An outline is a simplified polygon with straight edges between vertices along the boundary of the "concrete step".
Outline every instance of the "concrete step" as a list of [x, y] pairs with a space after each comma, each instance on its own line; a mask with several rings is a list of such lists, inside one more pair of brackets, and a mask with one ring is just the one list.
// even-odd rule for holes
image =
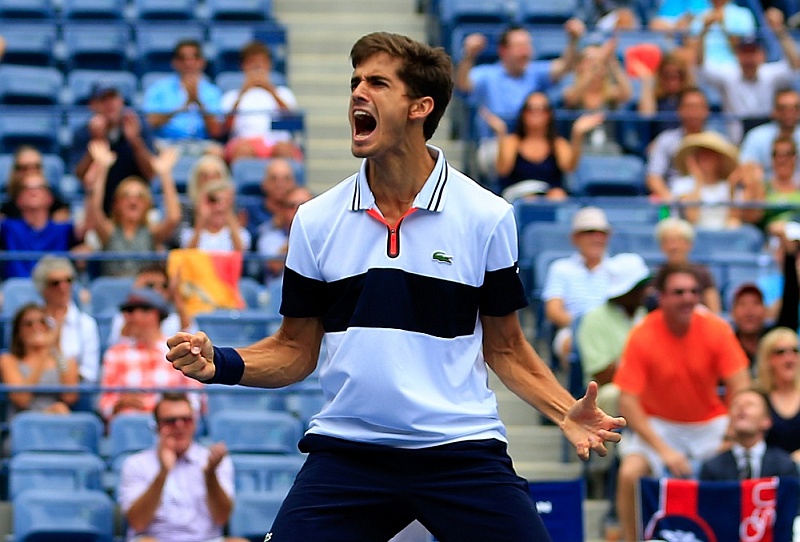
[[508, 448], [509, 454], [515, 461], [540, 461], [561, 462], [565, 459], [570, 462], [578, 463], [577, 456], [567, 447], [562, 433], [557, 426], [531, 425], [527, 426], [521, 425], [511, 425], [506, 427], [509, 444]]
[[515, 461], [513, 463], [515, 470], [519, 476], [527, 480], [532, 481], [573, 480], [582, 476], [581, 465], [576, 463], [564, 463], [557, 461]]

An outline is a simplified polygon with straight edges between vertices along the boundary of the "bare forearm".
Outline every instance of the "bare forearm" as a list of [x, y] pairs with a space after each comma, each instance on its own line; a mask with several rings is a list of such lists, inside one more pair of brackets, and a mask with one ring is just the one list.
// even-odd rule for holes
[[212, 521], [218, 525], [224, 525], [229, 520], [233, 505], [232, 500], [219, 484], [216, 474], [212, 472], [205, 475], [206, 488], [207, 492], [207, 503]]
[[628, 427], [640, 436], [643, 440], [660, 454], [665, 453], [669, 448], [667, 444], [656, 434], [649, 422], [649, 417], [642, 408], [640, 403], [638, 397], [623, 392], [619, 400], [619, 409], [620, 413], [627, 421]]
[[153, 177], [155, 173], [151, 164], [152, 156], [142, 137], [137, 138], [133, 138], [129, 143], [133, 151], [135, 162], [144, 179], [149, 181]]
[[146, 529], [153, 520], [161, 499], [160, 499], [167, 476], [167, 471], [162, 469], [144, 493], [136, 500], [128, 511], [126, 520], [135, 531], [142, 531]]

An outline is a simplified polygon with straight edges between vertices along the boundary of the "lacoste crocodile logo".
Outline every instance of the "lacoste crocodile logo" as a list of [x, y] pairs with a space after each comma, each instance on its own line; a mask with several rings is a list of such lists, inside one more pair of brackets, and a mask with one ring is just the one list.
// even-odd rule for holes
[[453, 256], [447, 254], [443, 251], [435, 251], [432, 255], [433, 260], [441, 263], [452, 264]]

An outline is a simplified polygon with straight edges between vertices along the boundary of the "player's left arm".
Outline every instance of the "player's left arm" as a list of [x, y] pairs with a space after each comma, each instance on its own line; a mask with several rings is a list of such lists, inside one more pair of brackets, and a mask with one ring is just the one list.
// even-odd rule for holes
[[559, 425], [567, 438], [575, 447], [579, 458], [587, 460], [591, 450], [604, 457], [607, 452], [603, 442], [609, 441], [618, 442], [621, 435], [612, 431], [625, 426], [625, 419], [610, 417], [596, 406], [597, 383], [591, 382], [585, 396], [576, 401], [560, 383], [547, 365], [538, 355], [525, 338], [516, 312], [503, 316], [481, 316], [484, 335], [483, 340], [483, 349], [486, 362], [510, 390]]

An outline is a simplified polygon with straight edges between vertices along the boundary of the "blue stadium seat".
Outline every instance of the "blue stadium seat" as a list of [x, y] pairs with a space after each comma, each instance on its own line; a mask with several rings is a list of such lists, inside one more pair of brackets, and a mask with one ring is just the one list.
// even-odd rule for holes
[[518, 17], [525, 24], [562, 24], [569, 19], [573, 17], [581, 17], [580, 12], [581, 2], [578, 0], [518, 0]]
[[239, 291], [248, 308], [257, 308], [261, 306], [261, 301], [262, 293], [264, 293], [265, 289], [259, 282], [252, 278], [244, 276], [239, 279]]
[[133, 9], [136, 18], [140, 20], [180, 20], [185, 21], [194, 18], [197, 5], [197, 0], [171, 0], [168, 2], [161, 0], [132, 0]]
[[286, 28], [277, 23], [269, 22], [257, 24], [227, 23], [218, 23], [209, 25], [209, 42], [213, 52], [213, 72], [217, 74], [228, 71], [238, 71], [240, 67], [240, 52], [244, 45], [254, 41], [258, 41], [268, 46], [273, 60], [273, 70], [285, 74], [286, 54]]
[[140, 22], [134, 26], [134, 33], [138, 63], [136, 70], [141, 75], [150, 72], [172, 72], [171, 64], [174, 47], [183, 39], [193, 39], [202, 43], [204, 39], [204, 30], [201, 24], [190, 21], [182, 21], [179, 26], [163, 22]]
[[205, 331], [215, 344], [229, 346], [246, 346], [273, 334], [278, 328], [280, 324], [280, 318], [271, 314], [260, 308], [237, 310], [221, 309], [210, 312], [197, 314], [196, 319], [199, 328]]
[[102, 479], [106, 469], [106, 464], [98, 455], [90, 453], [33, 452], [23, 452], [12, 457], [9, 464], [9, 487], [8, 496], [12, 501], [24, 491], [39, 489], [47, 489], [58, 491], [103, 490]]
[[79, 20], [122, 20], [125, 15], [125, 10], [128, 4], [127, 0], [61, 0], [60, 14], [63, 19], [68, 21]]
[[628, 225], [640, 225], [646, 229], [653, 228], [659, 220], [662, 211], [661, 206], [650, 201], [649, 196], [601, 196], [585, 199], [586, 205], [596, 206], [604, 210], [608, 220], [614, 227]]
[[48, 489], [38, 489], [23, 492], [15, 499], [12, 514], [14, 529], [14, 542], [41, 542], [57, 540], [61, 542], [112, 542], [114, 538], [114, 512], [115, 504], [105, 492], [96, 490], [72, 491], [56, 491]]
[[230, 536], [242, 537], [251, 540], [263, 540], [265, 532], [275, 519], [286, 494], [283, 489], [270, 492], [244, 492], [236, 495], [236, 503], [229, 522], [229, 532]]
[[530, 32], [534, 50], [534, 58], [537, 60], [551, 60], [560, 57], [568, 44], [569, 38], [561, 25], [538, 25], [532, 26], [530, 25], [526, 27]]
[[[440, 0], [438, 7], [438, 35], [439, 44], [449, 49], [453, 41], [453, 33], [458, 26], [466, 24], [487, 23], [501, 27], [512, 22], [512, 15], [509, 11], [507, 2], [503, 0]], [[460, 46], [458, 50], [447, 51], [455, 56], [459, 56]]]
[[[260, 158], [241, 158], [232, 163], [231, 172], [234, 182], [237, 187], [237, 194], [250, 195], [261, 195], [261, 185], [266, 169], [269, 165], [270, 159]], [[297, 161], [292, 161], [295, 177], [298, 184], [304, 184], [304, 171], [303, 164]]]
[[129, 66], [128, 57], [128, 44], [130, 40], [130, 31], [126, 23], [119, 21], [106, 21], [102, 23], [93, 23], [73, 22], [64, 25], [63, 31], [65, 54], [65, 65], [68, 72], [76, 69], [89, 70], [128, 70]]
[[9, 277], [3, 281], [0, 287], [0, 292], [3, 300], [2, 305], [2, 316], [8, 320], [10, 325], [12, 319], [19, 308], [28, 303], [43, 303], [43, 299], [36, 288], [33, 280], [29, 277]]
[[206, 4], [209, 19], [213, 21], [265, 21], [271, 18], [272, 14], [272, 4], [271, 0], [206, 0]]
[[22, 66], [6, 64], [0, 66], [0, 105], [57, 105], [60, 101], [60, 95], [64, 82], [62, 73], [54, 67], [40, 66]]
[[56, 59], [54, 52], [58, 30], [57, 25], [51, 22], [19, 22], [11, 20], [0, 21], [0, 34], [6, 39], [6, 49], [2, 61], [4, 65], [11, 64], [47, 66], [56, 66]]
[[736, 229], [719, 230], [697, 229], [692, 255], [701, 259], [716, 255], [725, 256], [738, 253], [752, 254], [754, 258], [763, 250], [765, 241], [763, 232], [755, 226], [748, 224], [744, 224]]
[[109, 461], [113, 463], [117, 459], [151, 447], [156, 441], [156, 430], [155, 421], [151, 413], [128, 412], [119, 414], [113, 417], [108, 426], [107, 449]]
[[303, 429], [301, 421], [290, 414], [283, 412], [228, 410], [224, 410], [217, 412], [209, 412], [207, 417], [208, 437], [211, 442], [224, 441], [230, 453], [263, 453], [294, 454], [298, 453], [297, 444], [302, 434]]
[[276, 411], [285, 411], [286, 403], [285, 394], [279, 393], [269, 390], [238, 386], [208, 385], [207, 406], [209, 414], [225, 410]]
[[614, 227], [609, 241], [613, 251], [616, 252], [654, 253], [660, 251], [659, 244], [654, 234], [654, 227], [629, 224]]
[[243, 493], [268, 493], [274, 491], [287, 491], [292, 485], [297, 474], [305, 463], [305, 457], [301, 455], [281, 456], [261, 454], [244, 454], [238, 453], [230, 455], [234, 467], [235, 477], [235, 488], [237, 495]]
[[99, 454], [99, 442], [104, 429], [102, 421], [96, 414], [85, 412], [73, 412], [67, 415], [46, 413], [30, 411], [24, 411], [14, 415], [10, 423], [10, 450], [12, 455], [22, 452], [47, 451], [76, 452], [86, 452]]
[[643, 195], [645, 191], [645, 163], [641, 157], [633, 155], [589, 155], [582, 156], [573, 178], [572, 190], [575, 194], [587, 196], [616, 195]]
[[49, 106], [35, 107], [9, 106], [1, 106], [0, 111], [0, 154], [13, 152], [19, 145], [26, 143], [36, 147], [40, 152], [48, 154], [58, 154], [60, 150], [59, 134], [62, 118], [62, 112], [60, 107]]
[[733, 296], [737, 288], [745, 283], [757, 283], [760, 276], [763, 271], [757, 258], [748, 258], [745, 260], [735, 260], [731, 258], [726, 265], [726, 283], [723, 285], [719, 285], [722, 292], [722, 307], [724, 312], [730, 311], [732, 307]]
[[487, 39], [487, 45], [479, 54], [475, 60], [475, 64], [484, 64], [496, 62], [498, 59], [498, 47], [501, 35], [504, 30], [504, 26], [497, 23], [464, 22], [455, 25], [451, 32], [450, 42], [446, 46], [456, 63], [462, 59], [463, 53], [463, 43], [465, 38], [471, 34], [476, 33], [482, 34]]
[[290, 393], [286, 400], [287, 410], [300, 419], [307, 428], [310, 420], [313, 416], [319, 413], [326, 402], [323, 392], [318, 383], [312, 385], [309, 381], [308, 385], [297, 391]]
[[70, 103], [77, 105], [85, 105], [89, 99], [93, 84], [98, 81], [117, 88], [127, 104], [133, 104], [136, 95], [138, 83], [136, 76], [128, 71], [110, 71], [77, 69], [69, 72], [67, 76], [67, 86], [70, 91]]
[[54, 0], [0, 0], [0, 19], [54, 19], [56, 14]]
[[108, 312], [116, 312], [119, 306], [124, 302], [134, 283], [134, 278], [127, 276], [100, 276], [91, 280], [88, 286], [90, 298], [90, 310], [93, 315], [99, 315]]
[[530, 222], [558, 222], [565, 223], [570, 221], [574, 213], [580, 208], [580, 203], [573, 201], [553, 201], [542, 198], [532, 199], [526, 199], [522, 198], [514, 201], [513, 203], [517, 228], [521, 232]]

